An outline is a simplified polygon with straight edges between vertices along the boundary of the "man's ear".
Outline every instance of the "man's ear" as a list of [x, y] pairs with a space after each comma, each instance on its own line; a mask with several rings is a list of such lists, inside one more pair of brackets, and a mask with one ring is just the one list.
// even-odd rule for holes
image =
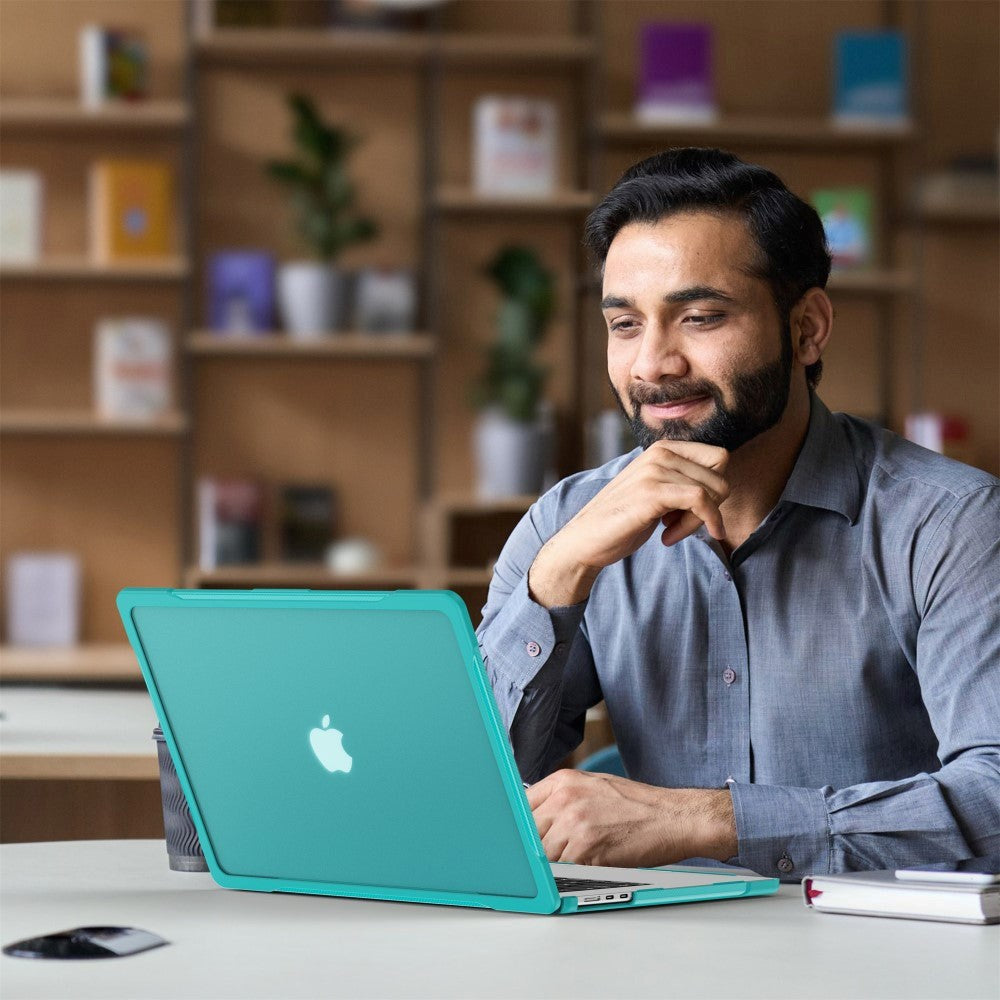
[[793, 353], [796, 361], [804, 367], [811, 365], [820, 359], [827, 346], [833, 328], [833, 305], [825, 291], [817, 286], [808, 290], [792, 309], [790, 319]]

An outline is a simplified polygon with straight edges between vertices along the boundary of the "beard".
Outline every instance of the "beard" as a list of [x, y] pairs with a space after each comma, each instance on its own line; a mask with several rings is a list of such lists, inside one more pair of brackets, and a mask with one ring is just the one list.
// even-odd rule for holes
[[[658, 386], [643, 384], [630, 385], [627, 390], [632, 409], [629, 413], [616, 389], [611, 385], [616, 399], [631, 428], [636, 443], [645, 450], [657, 440], [691, 441], [724, 448], [731, 452], [778, 423], [786, 408], [789, 396], [792, 365], [791, 332], [787, 322], [782, 335], [781, 358], [748, 372], [738, 372], [731, 380], [732, 406], [726, 406], [721, 387], [707, 379], [681, 379]], [[642, 404], [662, 405], [698, 396], [710, 397], [715, 404], [714, 411], [700, 422], [692, 423], [683, 418], [661, 420], [658, 427], [650, 427], [641, 417]]]

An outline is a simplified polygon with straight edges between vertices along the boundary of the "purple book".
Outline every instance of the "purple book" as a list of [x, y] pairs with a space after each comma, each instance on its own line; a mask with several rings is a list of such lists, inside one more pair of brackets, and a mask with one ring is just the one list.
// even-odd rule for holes
[[636, 112], [639, 118], [652, 122], [710, 122], [716, 115], [712, 69], [712, 28], [709, 24], [689, 23], [652, 22], [642, 25], [640, 37], [640, 68]]
[[222, 251], [212, 255], [209, 261], [207, 292], [207, 306], [209, 327], [214, 331], [226, 335], [257, 335], [274, 330], [274, 258], [270, 253], [254, 251]]

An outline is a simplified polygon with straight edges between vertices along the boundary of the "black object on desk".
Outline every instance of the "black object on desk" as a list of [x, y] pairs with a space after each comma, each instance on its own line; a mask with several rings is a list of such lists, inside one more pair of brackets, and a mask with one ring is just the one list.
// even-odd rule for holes
[[124, 957], [170, 943], [156, 934], [138, 928], [107, 926], [90, 926], [70, 929], [43, 936], [25, 939], [6, 946], [2, 949], [4, 954], [15, 957], [51, 959], [83, 959]]

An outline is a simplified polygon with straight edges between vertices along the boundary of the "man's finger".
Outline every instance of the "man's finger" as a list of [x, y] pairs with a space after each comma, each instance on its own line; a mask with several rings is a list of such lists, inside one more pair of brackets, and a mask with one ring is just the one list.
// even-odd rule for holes
[[533, 784], [526, 788], [525, 792], [529, 806], [533, 812], [537, 808], [548, 798], [554, 788], [553, 775], [549, 776]]
[[729, 460], [730, 454], [726, 449], [697, 442], [662, 439], [654, 443], [653, 447], [660, 447], [672, 452], [697, 464], [720, 472], [724, 470]]

